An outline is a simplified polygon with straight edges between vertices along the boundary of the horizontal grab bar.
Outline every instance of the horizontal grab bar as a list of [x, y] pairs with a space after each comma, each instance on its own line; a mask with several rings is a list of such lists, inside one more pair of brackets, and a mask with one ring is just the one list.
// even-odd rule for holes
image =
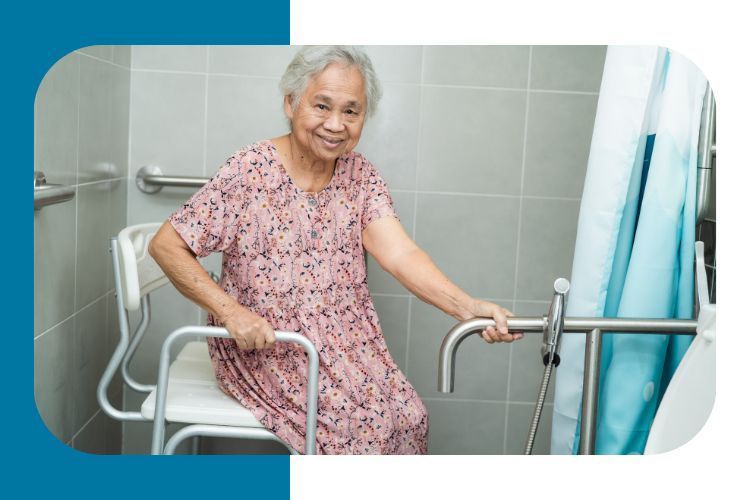
[[160, 168], [157, 166], [150, 165], [140, 168], [136, 177], [136, 185], [143, 193], [151, 194], [159, 192], [164, 186], [175, 187], [185, 187], [200, 188], [210, 180], [209, 178], [182, 176], [171, 176], [163, 175]]
[[41, 210], [43, 207], [71, 200], [75, 195], [75, 188], [71, 186], [56, 184], [48, 184], [44, 173], [40, 171], [34, 171], [34, 211]]

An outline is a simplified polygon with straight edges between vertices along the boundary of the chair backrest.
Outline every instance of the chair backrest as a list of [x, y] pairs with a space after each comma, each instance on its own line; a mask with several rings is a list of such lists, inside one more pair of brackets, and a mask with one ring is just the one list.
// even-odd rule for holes
[[119, 263], [122, 287], [123, 303], [128, 311], [139, 311], [141, 297], [168, 283], [168, 279], [158, 265], [148, 253], [148, 244], [163, 223], [146, 223], [127, 227], [120, 231], [117, 238], [119, 253]]

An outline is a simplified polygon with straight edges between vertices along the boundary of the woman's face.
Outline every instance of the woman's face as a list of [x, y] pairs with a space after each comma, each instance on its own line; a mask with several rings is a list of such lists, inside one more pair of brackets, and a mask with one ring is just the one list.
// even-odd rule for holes
[[355, 66], [345, 66], [339, 63], [333, 63], [328, 65], [324, 71], [311, 78], [306, 89], [302, 95], [296, 110], [292, 109], [291, 96], [287, 96], [284, 106], [286, 114], [292, 125], [292, 139], [295, 147], [300, 148], [305, 156], [314, 161], [334, 162], [341, 155], [352, 150], [358, 142], [363, 128], [366, 109], [364, 82], [360, 72]]

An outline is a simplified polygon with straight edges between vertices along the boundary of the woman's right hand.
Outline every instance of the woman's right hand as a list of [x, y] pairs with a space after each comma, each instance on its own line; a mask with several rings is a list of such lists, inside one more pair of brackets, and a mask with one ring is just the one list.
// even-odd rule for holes
[[265, 319], [242, 306], [238, 303], [225, 317], [221, 319], [223, 326], [227, 329], [239, 348], [245, 350], [270, 348], [273, 345], [276, 339], [274, 330], [271, 326]]

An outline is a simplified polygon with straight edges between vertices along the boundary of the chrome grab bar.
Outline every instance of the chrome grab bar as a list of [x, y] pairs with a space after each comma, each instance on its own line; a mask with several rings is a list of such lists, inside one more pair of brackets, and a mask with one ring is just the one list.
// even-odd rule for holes
[[151, 194], [159, 192], [164, 186], [177, 187], [188, 187], [197, 188], [201, 187], [209, 181], [209, 178], [182, 176], [170, 176], [164, 175], [158, 166], [150, 165], [139, 169], [136, 176], [136, 185], [143, 193]]
[[[602, 333], [619, 334], [619, 333], [642, 334], [696, 335], [697, 320], [619, 318], [568, 317], [564, 319], [564, 332], [586, 333], [586, 342], [580, 442], [578, 454], [594, 454], [595, 446], [595, 423], [598, 404], [600, 347]], [[453, 392], [455, 369], [455, 358], [457, 349], [461, 342], [471, 334], [479, 333], [487, 327], [496, 325], [493, 319], [486, 318], [474, 318], [460, 322], [454, 326], [444, 338], [440, 348], [438, 364], [438, 391], [444, 393]], [[548, 316], [540, 317], [511, 317], [507, 319], [508, 330], [512, 332], [543, 333], [548, 327]]]
[[34, 210], [37, 211], [46, 206], [64, 202], [72, 199], [75, 195], [75, 188], [71, 186], [56, 184], [48, 184], [45, 174], [40, 171], [34, 171]]
[[[697, 182], [696, 217], [696, 225], [701, 223], [706, 219], [708, 210], [711, 187], [711, 172], [715, 165], [716, 150], [715, 137], [715, 101], [712, 89], [708, 87], [704, 98], [703, 111], [698, 148], [699, 160]], [[707, 151], [711, 153], [706, 154]]]

